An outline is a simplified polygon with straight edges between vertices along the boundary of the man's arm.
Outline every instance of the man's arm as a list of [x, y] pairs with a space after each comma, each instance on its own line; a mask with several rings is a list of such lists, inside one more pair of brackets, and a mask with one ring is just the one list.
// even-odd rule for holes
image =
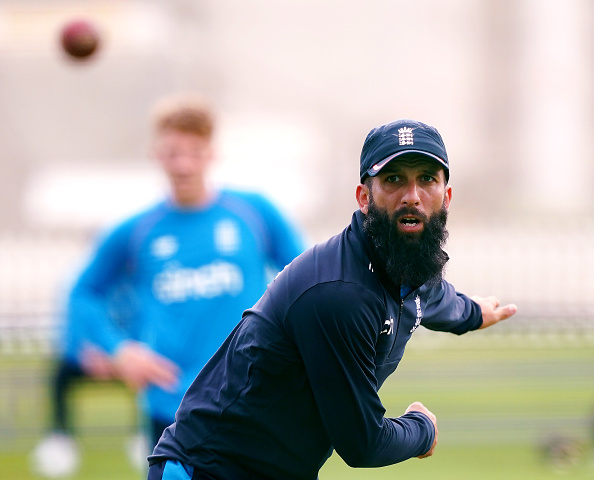
[[[422, 314], [421, 325], [431, 330], [449, 332], [459, 335], [480, 328], [482, 321], [480, 306], [465, 295], [456, 291], [455, 287], [443, 279], [440, 284], [432, 287], [424, 286], [420, 288], [420, 297], [425, 300], [427, 304], [421, 304]], [[416, 308], [416, 305], [409, 300], [404, 303], [405, 308]], [[415, 311], [408, 314], [416, 315]]]
[[100, 347], [106, 352], [111, 355], [120, 343], [128, 337], [128, 333], [113, 322], [109, 313], [108, 302], [109, 294], [117, 283], [124, 275], [127, 258], [127, 234], [126, 229], [120, 227], [104, 237], [98, 244], [87, 264], [78, 277], [68, 297], [67, 312], [67, 323], [69, 329], [76, 329], [85, 340]]
[[293, 224], [282, 214], [278, 208], [267, 199], [259, 195], [254, 195], [253, 200], [266, 226], [267, 238], [267, 246], [270, 263], [278, 270], [281, 270], [305, 250], [304, 242], [301, 234]]
[[513, 304], [506, 305], [501, 307], [498, 299], [494, 296], [484, 297], [475, 296], [469, 297], [455, 290], [454, 286], [442, 279], [441, 284], [431, 288], [428, 297], [428, 301], [424, 308], [422, 325], [431, 330], [451, 332], [457, 334], [461, 334], [474, 330], [486, 328], [510, 317], [516, 313], [517, 307]]
[[411, 408], [402, 416], [395, 418], [387, 418], [377, 392], [378, 383], [375, 373], [376, 366], [374, 361], [376, 345], [385, 311], [382, 301], [354, 284], [336, 282], [319, 285], [305, 293], [292, 307], [287, 317], [288, 326], [302, 358], [321, 418], [333, 446], [346, 463], [354, 467], [377, 467], [397, 463], [413, 457], [430, 454], [434, 445], [436, 429], [432, 419], [420, 408]]
[[67, 314], [69, 323], [85, 332], [88, 342], [98, 345], [113, 358], [114, 373], [134, 389], [144, 388], [148, 383], [153, 383], [165, 389], [173, 387], [177, 381], [178, 369], [174, 363], [154, 352], [142, 343], [131, 339], [129, 333], [116, 325], [109, 315], [107, 302], [109, 292], [123, 277], [130, 274], [125, 269], [130, 260], [129, 243], [131, 225], [128, 221], [105, 237], [99, 245], [87, 266], [81, 274], [70, 294]]
[[435, 449], [437, 444], [438, 438], [437, 420], [435, 415], [430, 411], [420, 402], [415, 402], [406, 409], [405, 414], [406, 414], [412, 411], [417, 411], [423, 413], [430, 419], [434, 426], [435, 430], [435, 435], [433, 443], [431, 446], [430, 450], [423, 454], [416, 457], [422, 459], [433, 455]]

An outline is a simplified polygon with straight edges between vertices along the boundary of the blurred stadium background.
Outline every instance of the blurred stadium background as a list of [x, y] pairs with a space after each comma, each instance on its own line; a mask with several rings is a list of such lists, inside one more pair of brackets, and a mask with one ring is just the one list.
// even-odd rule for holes
[[[494, 463], [527, 461], [514, 446], [533, 451], [548, 434], [568, 435], [582, 442], [590, 441], [594, 408], [594, 193], [594, 107], [594, 4], [589, 0], [419, 0], [411, 3], [400, 0], [254, 0], [247, 2], [224, 0], [0, 0], [0, 459], [23, 458], [46, 428], [46, 384], [64, 292], [100, 230], [161, 195], [163, 182], [147, 158], [148, 108], [161, 95], [181, 90], [198, 90], [209, 97], [220, 114], [218, 181], [263, 190], [297, 221], [313, 244], [343, 229], [354, 210], [359, 151], [367, 132], [374, 126], [399, 117], [417, 118], [440, 128], [450, 155], [454, 193], [450, 223], [448, 279], [467, 294], [494, 295], [519, 305], [518, 318], [491, 330], [459, 339], [419, 331], [395, 380], [387, 385], [386, 402], [396, 402], [395, 416], [420, 393], [439, 401], [460, 392], [444, 404], [444, 451], [459, 462], [452, 467], [460, 480], [460, 464], [469, 460], [448, 449], [507, 448]], [[81, 393], [81, 434], [105, 454], [138, 423], [128, 393], [111, 384], [101, 400], [93, 386]], [[87, 62], [70, 62], [58, 48], [58, 31], [66, 20], [83, 17], [95, 22], [103, 38], [98, 54]], [[592, 478], [594, 466], [572, 471], [571, 478]], [[510, 473], [470, 462], [472, 469]], [[408, 395], [401, 401], [390, 396], [401, 388]], [[525, 478], [549, 478], [550, 471], [541, 471]], [[5, 478], [27, 478], [24, 464], [21, 471]], [[124, 468], [121, 479], [139, 475]], [[382, 478], [378, 472], [365, 472], [365, 478]], [[346, 471], [326, 478], [348, 478]]]

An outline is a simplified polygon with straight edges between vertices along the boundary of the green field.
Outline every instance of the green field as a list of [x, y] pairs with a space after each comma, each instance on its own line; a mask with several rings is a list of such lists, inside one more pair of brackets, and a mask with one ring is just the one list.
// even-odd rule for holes
[[[513, 342], [480, 339], [480, 333], [460, 338], [449, 337], [437, 343], [425, 340], [411, 342], [401, 366], [382, 388], [381, 395], [389, 416], [399, 416], [413, 400], [420, 400], [438, 416], [439, 444], [433, 457], [423, 460], [413, 459], [394, 466], [375, 469], [351, 469], [335, 454], [321, 471], [320, 480], [378, 479], [505, 480], [594, 479], [594, 456], [591, 442], [594, 431], [594, 348], [586, 342], [544, 347], [532, 342]], [[81, 470], [74, 480], [133, 480], [145, 477], [130, 466], [123, 448], [136, 422], [136, 413], [129, 393], [118, 384], [80, 386], [76, 393], [76, 414], [83, 453]], [[50, 366], [45, 360], [3, 360], [0, 366], [2, 421], [0, 428], [0, 477], [4, 480], [26, 480], [39, 478], [29, 473], [28, 453], [42, 433], [47, 411], [45, 376]], [[556, 465], [544, 458], [539, 447], [552, 434], [564, 435], [580, 446], [572, 462]]]

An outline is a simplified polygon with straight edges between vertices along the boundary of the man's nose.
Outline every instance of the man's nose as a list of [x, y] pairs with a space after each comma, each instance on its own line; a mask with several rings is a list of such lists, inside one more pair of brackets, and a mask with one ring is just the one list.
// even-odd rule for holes
[[176, 171], [180, 173], [188, 171], [192, 167], [193, 160], [190, 155], [179, 154], [175, 156], [172, 163]]
[[406, 189], [402, 198], [402, 203], [405, 205], [419, 205], [420, 201], [420, 197], [419, 196], [416, 182], [411, 181], [406, 185]]

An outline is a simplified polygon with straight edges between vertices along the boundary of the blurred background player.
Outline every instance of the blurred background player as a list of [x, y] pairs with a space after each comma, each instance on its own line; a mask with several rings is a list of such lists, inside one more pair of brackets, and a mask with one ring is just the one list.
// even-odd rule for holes
[[[68, 322], [79, 324], [93, 348], [84, 352], [100, 359], [100, 372], [120, 378], [140, 394], [140, 405], [146, 415], [149, 450], [155, 445], [164, 429], [173, 422], [178, 405], [195, 376], [237, 323], [242, 311], [257, 301], [274, 275], [304, 250], [303, 242], [297, 231], [266, 198], [258, 193], [219, 189], [209, 180], [209, 171], [215, 158], [213, 139], [214, 119], [211, 109], [202, 98], [193, 94], [166, 97], [157, 103], [152, 114], [153, 134], [152, 152], [168, 178], [171, 192], [165, 200], [123, 222], [105, 236], [71, 291], [68, 308]], [[109, 314], [110, 293], [114, 285], [129, 284], [137, 301], [134, 307], [134, 333], [113, 321]], [[77, 357], [81, 367], [83, 357]]]

